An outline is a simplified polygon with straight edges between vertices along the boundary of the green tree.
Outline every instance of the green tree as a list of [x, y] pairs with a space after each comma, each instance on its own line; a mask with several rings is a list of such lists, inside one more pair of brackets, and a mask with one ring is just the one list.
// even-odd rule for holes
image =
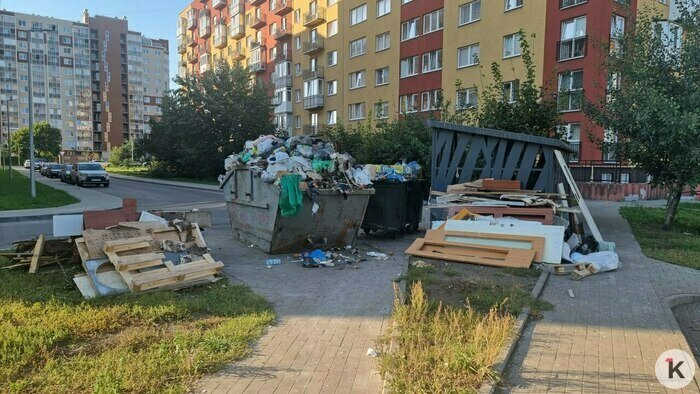
[[254, 139], [261, 135], [273, 134], [276, 130], [271, 118], [272, 107], [266, 86], [251, 80], [251, 75], [244, 67], [221, 62], [213, 69], [200, 76], [191, 74], [183, 78], [178, 76], [175, 81], [180, 87], [170, 92], [164, 97], [162, 105], [162, 115], [159, 121], [152, 123], [152, 131], [144, 142], [146, 151], [154, 160], [154, 168], [163, 175], [180, 176], [199, 178], [212, 178], [223, 172], [223, 161], [229, 154], [242, 150], [246, 140]]
[[[587, 103], [585, 111], [593, 122], [616, 134], [618, 143], [611, 144], [605, 141], [597, 140], [600, 145], [615, 152], [618, 158], [636, 164], [651, 175], [653, 185], [667, 187], [670, 191], [667, 200], [664, 228], [672, 227], [684, 186], [700, 180], [700, 9], [690, 10], [687, 3], [681, 5], [681, 18], [666, 31], [651, 12], [645, 12], [638, 18], [636, 28], [619, 37], [617, 46], [609, 51], [604, 65], [614, 80], [621, 80], [619, 87], [612, 84], [606, 96], [598, 97]], [[682, 45], [669, 45], [681, 42], [682, 34]]]
[[[519, 31], [521, 54], [519, 58], [522, 62], [525, 69], [525, 78], [519, 80], [518, 84], [512, 86], [513, 92], [504, 88], [504, 80], [503, 73], [499, 65], [495, 61], [491, 66], [491, 83], [486, 87], [479, 100], [478, 108], [474, 115], [476, 123], [479, 127], [496, 129], [519, 133], [550, 137], [555, 135], [559, 121], [559, 112], [555, 98], [538, 84], [532, 50], [523, 30]], [[469, 121], [469, 117], [464, 117]], [[530, 36], [534, 39], [535, 35]]]
[[[109, 161], [112, 165], [119, 166], [131, 166], [135, 165], [140, 162], [143, 157], [143, 153], [140, 149], [141, 145], [138, 141], [135, 145], [134, 142], [130, 140], [125, 142], [122, 146], [113, 148], [110, 155]], [[132, 156], [132, 149], [134, 149], [134, 144], [136, 147]]]
[[[42, 122], [34, 125], [34, 143], [35, 157], [39, 157], [51, 160], [55, 160], [58, 156], [61, 150], [62, 140], [61, 131], [57, 128], [53, 127], [48, 123]], [[20, 152], [20, 159], [29, 159], [29, 131], [28, 127], [23, 127], [16, 132], [12, 133], [12, 146], [13, 152]]]

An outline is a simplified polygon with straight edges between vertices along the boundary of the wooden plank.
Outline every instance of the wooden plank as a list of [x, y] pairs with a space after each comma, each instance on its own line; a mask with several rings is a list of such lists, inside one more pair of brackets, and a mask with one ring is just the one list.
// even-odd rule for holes
[[484, 179], [482, 182], [484, 189], [490, 189], [488, 190], [495, 189], [516, 190], [520, 189], [522, 183], [518, 180], [504, 180], [488, 179]]
[[128, 265], [135, 264], [147, 261], [156, 260], [161, 260], [165, 258], [165, 255], [161, 253], [145, 253], [143, 254], [134, 255], [128, 256], [118, 256], [118, 260], [117, 263], [121, 265]]
[[39, 267], [39, 259], [43, 253], [44, 247], [44, 235], [40, 234], [33, 251], [29, 269], [29, 273], [33, 274], [37, 272]]
[[151, 248], [151, 244], [148, 242], [139, 242], [135, 243], [116, 246], [112, 248], [111, 252], [117, 253], [136, 250], [140, 249], [144, 249]]
[[192, 230], [191, 230], [194, 236], [196, 245], [201, 248], [207, 248], [206, 243], [202, 234], [199, 225], [196, 223], [192, 223]]
[[469, 207], [470, 212], [486, 216], [490, 215], [497, 218], [504, 217], [512, 217], [518, 219], [530, 221], [536, 221], [546, 225], [550, 225], [554, 224], [554, 211], [552, 208], [524, 207], [491, 206], [486, 206], [477, 205]]
[[142, 291], [158, 287], [175, 284], [179, 282], [200, 278], [220, 273], [224, 263], [218, 262], [215, 264], [211, 264], [205, 261], [201, 261], [175, 266], [173, 270], [163, 269], [151, 271], [145, 273], [134, 275], [132, 282], [135, 291]]
[[525, 236], [509, 234], [497, 234], [461, 231], [428, 230], [424, 239], [479, 245], [497, 246], [509, 248], [524, 249], [535, 249], [534, 262], [542, 262], [544, 250], [545, 238], [540, 236]]
[[181, 287], [189, 282], [194, 282], [204, 278], [208, 278], [220, 273], [220, 269], [212, 269], [208, 270], [205, 270], [170, 278], [164, 278], [157, 281], [151, 282], [136, 286], [137, 291], [144, 291], [158, 288], [178, 286]]
[[75, 239], [75, 244], [78, 251], [80, 257], [83, 262], [88, 260], [90, 259], [89, 252], [86, 245], [84, 238], [80, 237]]
[[123, 239], [107, 241], [104, 244], [104, 248], [105, 252], [109, 251], [113, 251], [115, 247], [125, 245], [152, 241], [153, 237], [149, 235], [146, 236], [143, 236]]
[[572, 193], [580, 208], [593, 237], [599, 242], [604, 242], [603, 238], [595, 222], [592, 217], [584, 199], [580, 192], [567, 164], [562, 154], [559, 150], [555, 150], [554, 153], [568, 183]]
[[463, 263], [469, 263], [499, 267], [528, 268], [531, 264], [536, 252], [532, 249], [527, 250], [523, 249], [512, 249], [493, 246], [475, 245], [441, 241], [428, 240], [419, 238], [407, 249], [405, 253], [410, 255], [429, 258], [446, 260]]

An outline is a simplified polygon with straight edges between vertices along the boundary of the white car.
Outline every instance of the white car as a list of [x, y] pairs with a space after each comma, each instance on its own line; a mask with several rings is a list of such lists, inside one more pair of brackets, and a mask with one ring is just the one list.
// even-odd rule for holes
[[31, 167], [31, 163], [30, 160], [26, 160], [24, 163], [23, 167], [26, 169], [29, 169]]

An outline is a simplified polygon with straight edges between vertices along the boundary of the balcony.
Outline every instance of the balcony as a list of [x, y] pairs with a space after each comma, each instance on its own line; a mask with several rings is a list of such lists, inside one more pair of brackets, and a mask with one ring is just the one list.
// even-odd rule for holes
[[303, 106], [305, 110], [309, 110], [314, 109], [323, 108], [324, 104], [324, 96], [321, 94], [317, 95], [315, 95], [304, 97], [303, 102]]
[[243, 1], [244, 0], [232, 0], [232, 3], [231, 3], [229, 12], [232, 17], [238, 14], [243, 14], [245, 11], [245, 5]]
[[187, 55], [187, 60], [188, 62], [193, 64], [198, 62], [198, 57], [197, 53], [193, 52], [189, 52]]
[[230, 26], [230, 30], [231, 38], [234, 39], [240, 39], [244, 37], [245, 35], [245, 27], [241, 24], [231, 24]]
[[188, 36], [186, 40], [186, 42], [187, 46], [192, 47], [196, 47], [197, 45], [197, 40], [193, 37], [195, 36]]
[[292, 11], [293, 9], [293, 0], [277, 0], [276, 6], [272, 9], [273, 13], [279, 16], [282, 16]]
[[276, 89], [288, 87], [292, 87], [292, 77], [291, 75], [288, 75], [284, 76], [274, 77], [273, 83]]
[[305, 13], [303, 22], [304, 26], [309, 27], [313, 27], [321, 24], [326, 22], [326, 11], [324, 7], [317, 6], [315, 10], [311, 11]]
[[192, 30], [196, 29], [198, 20], [197, 15], [197, 11], [193, 9], [188, 10], [187, 27], [188, 30]]
[[265, 0], [246, 0], [247, 4], [251, 5], [252, 6], [256, 6], [256, 7], [265, 3]]
[[287, 61], [291, 60], [291, 57], [284, 52], [283, 52], [281, 48], [278, 47], [278, 50], [276, 55], [271, 61], [278, 63]]
[[291, 36], [292, 34], [291, 30], [290, 29], [278, 27], [272, 34], [272, 37], [276, 40], [280, 40]]
[[273, 100], [273, 105], [275, 106], [274, 111], [275, 114], [288, 113], [292, 113], [293, 111], [293, 106], [291, 101], [280, 101], [280, 100], [276, 98], [274, 99]]
[[304, 42], [303, 49], [303, 53], [309, 55], [307, 54], [312, 54], [323, 50], [324, 46], [324, 39], [321, 37], [317, 37], [313, 40]]
[[211, 68], [210, 55], [205, 54], [200, 57], [200, 73], [203, 73], [207, 71], [211, 70]]
[[178, 49], [178, 53], [182, 54], [186, 53], [187, 49], [187, 45], [185, 42], [181, 42], [180, 44], [179, 42], [177, 49]]
[[265, 63], [261, 61], [256, 61], [258, 62], [251, 62], [249, 65], [249, 70], [251, 73], [255, 73], [262, 72], [266, 70], [266, 65]]
[[227, 29], [225, 25], [217, 25], [214, 34], [214, 46], [219, 49], [221, 49], [227, 46], [228, 42], [227, 41]]
[[324, 68], [320, 66], [318, 66], [314, 69], [304, 70], [302, 74], [303, 80], [306, 81], [317, 79], [323, 79], [324, 77]]
[[208, 21], [206, 24], [202, 23], [201, 22], [201, 26], [199, 29], [199, 36], [204, 39], [206, 39], [210, 37], [212, 32], [211, 25], [208, 24]]
[[233, 61], [240, 61], [246, 58], [245, 53], [242, 49], [238, 48], [230, 48], [229, 55]]
[[213, 5], [212, 5], [214, 9], [222, 9], [226, 7], [226, 0], [213, 0]]
[[266, 25], [266, 15], [264, 14], [260, 14], [252, 13], [250, 16], [249, 22], [249, 26], [254, 29], [259, 29]]
[[320, 126], [318, 125], [304, 125], [303, 128], [303, 134], [306, 135], [317, 135], [320, 130]]
[[583, 36], [572, 39], [560, 41], [557, 46], [557, 61], [564, 61], [583, 57], [586, 55], [587, 41], [587, 36]]

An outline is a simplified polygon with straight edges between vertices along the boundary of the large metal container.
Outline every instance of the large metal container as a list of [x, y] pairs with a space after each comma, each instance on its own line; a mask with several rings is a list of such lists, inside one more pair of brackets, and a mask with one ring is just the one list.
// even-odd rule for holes
[[362, 226], [366, 234], [372, 231], [388, 231], [394, 234], [398, 232], [412, 232], [418, 229], [422, 217], [423, 201], [427, 199], [426, 192], [430, 193], [427, 181], [417, 180], [405, 181], [407, 182], [378, 181], [372, 182], [376, 193], [370, 198]]
[[304, 191], [303, 208], [298, 215], [290, 217], [282, 217], [279, 210], [280, 188], [273, 184], [266, 183], [254, 176], [248, 168], [242, 167], [230, 172], [222, 185], [233, 234], [235, 238], [247, 244], [251, 244], [268, 253], [291, 253], [312, 249], [313, 243], [318, 245], [322, 240], [326, 242], [326, 247], [343, 247], [347, 245], [353, 245], [361, 225], [370, 196], [375, 193], [373, 189], [351, 191], [346, 198], [333, 190], [319, 190], [317, 201], [319, 208], [315, 214], [312, 213], [313, 200]]

